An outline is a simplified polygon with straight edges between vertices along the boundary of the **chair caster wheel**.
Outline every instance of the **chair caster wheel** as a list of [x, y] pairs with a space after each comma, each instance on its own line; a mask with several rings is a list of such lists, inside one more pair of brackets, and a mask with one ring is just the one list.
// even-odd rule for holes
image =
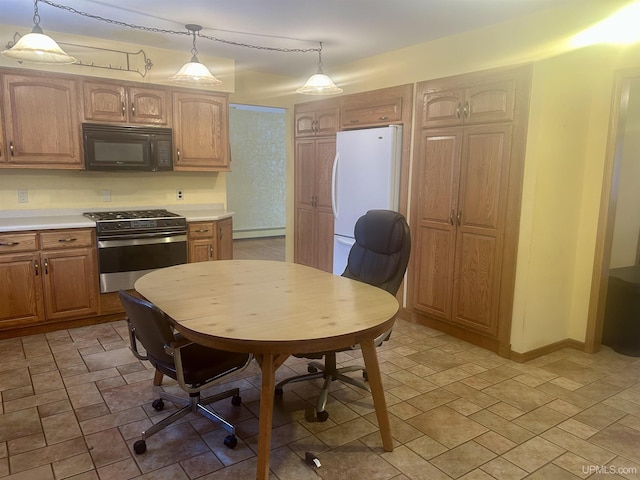
[[368, 381], [368, 374], [366, 370], [363, 370], [362, 372], [362, 376], [365, 381]]
[[152, 406], [155, 410], [159, 411], [163, 410], [164, 406], [164, 401], [161, 399], [157, 399], [153, 401]]
[[234, 449], [237, 445], [237, 439], [235, 435], [227, 435], [229, 436], [225, 437], [224, 444], [227, 448], [232, 449]]
[[316, 417], [319, 422], [324, 422], [329, 418], [329, 414], [325, 409], [324, 411], [318, 412], [316, 413]]
[[275, 388], [274, 392], [275, 396], [280, 397], [284, 396], [283, 395], [283, 389], [281, 388]]
[[233, 406], [240, 406], [242, 402], [241, 396], [239, 395], [234, 395], [232, 398], [231, 402]]
[[318, 369], [315, 367], [309, 365], [307, 368], [308, 373], [314, 373], [318, 372]]
[[145, 453], [146, 451], [146, 444], [145, 440], [139, 440], [134, 443], [133, 448], [135, 453], [139, 455]]

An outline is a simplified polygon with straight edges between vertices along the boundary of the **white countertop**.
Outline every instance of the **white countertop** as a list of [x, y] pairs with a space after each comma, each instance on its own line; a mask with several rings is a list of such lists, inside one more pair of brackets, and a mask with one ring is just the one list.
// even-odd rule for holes
[[[12, 210], [0, 210], [0, 232], [74, 228], [94, 228], [96, 223], [83, 215], [84, 211], [120, 211], [164, 208], [160, 206], [144, 206], [142, 207], [123, 207], [101, 208], [71, 209]], [[234, 213], [224, 209], [222, 204], [196, 205], [172, 206], [165, 208], [171, 212], [184, 216], [188, 222], [197, 221], [213, 221], [231, 217]]]

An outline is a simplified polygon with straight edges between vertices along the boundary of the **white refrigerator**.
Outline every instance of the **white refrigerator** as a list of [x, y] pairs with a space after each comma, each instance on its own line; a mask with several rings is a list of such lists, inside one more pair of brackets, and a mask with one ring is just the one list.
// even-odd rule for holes
[[349, 252], [354, 242], [354, 229], [356, 221], [370, 209], [385, 209], [397, 211], [399, 202], [401, 146], [402, 142], [402, 125], [392, 125], [385, 127], [337, 132], [336, 154], [332, 172], [332, 205], [335, 222], [334, 233], [333, 273], [341, 276], [346, 266]]

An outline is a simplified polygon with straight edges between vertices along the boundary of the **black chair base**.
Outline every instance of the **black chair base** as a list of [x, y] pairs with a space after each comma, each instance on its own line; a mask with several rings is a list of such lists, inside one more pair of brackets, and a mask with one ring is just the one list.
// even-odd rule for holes
[[230, 434], [225, 438], [224, 443], [228, 448], [233, 449], [237, 444], [237, 439], [235, 435], [235, 427], [207, 406], [211, 403], [227, 398], [232, 397], [232, 405], [237, 406], [241, 405], [241, 399], [238, 388], [234, 388], [208, 397], [202, 397], [198, 394], [193, 394], [187, 398], [171, 394], [164, 392], [160, 392], [160, 398], [156, 399], [152, 404], [153, 408], [158, 411], [164, 409], [164, 400], [170, 401], [177, 406], [182, 406], [178, 410], [152, 426], [146, 430], [142, 432], [142, 439], [135, 442], [133, 447], [135, 454], [141, 454], [145, 453], [147, 449], [146, 442], [147, 439], [191, 412], [197, 413], [221, 425]]
[[[324, 378], [324, 382], [319, 396], [316, 402], [316, 417], [318, 421], [323, 422], [329, 418], [329, 414], [325, 410], [328, 399], [329, 390], [332, 381], [338, 380], [365, 390], [370, 392], [370, 387], [364, 380], [367, 379], [365, 367], [361, 366], [350, 366], [337, 368], [335, 352], [329, 352], [325, 354], [325, 364], [313, 361], [308, 364], [308, 370], [310, 373], [294, 376], [286, 379], [278, 383], [275, 388], [275, 396], [283, 396], [283, 385], [320, 378]], [[345, 375], [355, 371], [362, 371], [363, 379], [361, 380]]]

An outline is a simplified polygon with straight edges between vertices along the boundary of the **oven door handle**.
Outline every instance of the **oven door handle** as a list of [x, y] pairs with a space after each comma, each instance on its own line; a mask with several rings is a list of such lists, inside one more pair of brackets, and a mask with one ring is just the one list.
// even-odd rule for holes
[[128, 246], [145, 245], [168, 243], [187, 242], [187, 235], [182, 233], [175, 234], [171, 233], [166, 233], [162, 234], [156, 233], [150, 234], [136, 234], [125, 236], [118, 236], [117, 238], [109, 239], [98, 239], [97, 244], [98, 248], [108, 248]]

